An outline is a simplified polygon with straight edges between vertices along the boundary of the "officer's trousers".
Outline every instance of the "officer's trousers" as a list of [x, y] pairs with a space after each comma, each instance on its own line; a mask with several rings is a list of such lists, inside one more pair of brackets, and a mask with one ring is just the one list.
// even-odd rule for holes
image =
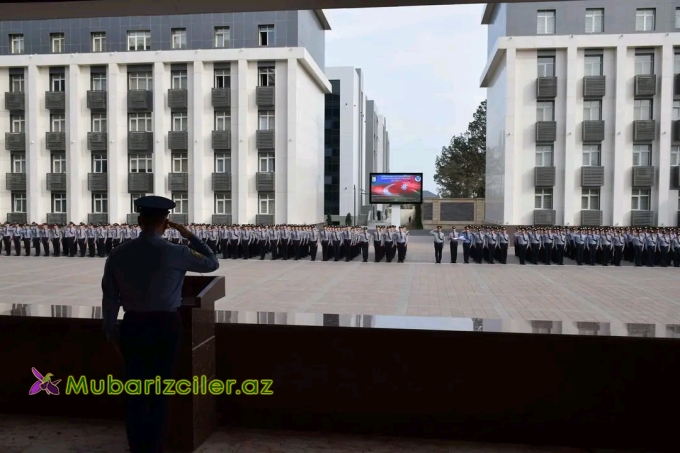
[[[161, 381], [174, 378], [176, 371], [183, 333], [181, 320], [178, 312], [154, 312], [144, 313], [126, 312], [120, 327], [120, 343], [125, 361], [125, 380], [155, 380], [158, 375]], [[168, 395], [157, 395], [154, 387], [149, 395], [126, 395], [126, 423], [128, 442], [132, 453], [154, 453], [164, 451], [168, 425]]]
[[458, 242], [453, 240], [449, 243], [450, 245], [450, 249], [451, 263], [455, 263], [457, 262], [458, 246]]

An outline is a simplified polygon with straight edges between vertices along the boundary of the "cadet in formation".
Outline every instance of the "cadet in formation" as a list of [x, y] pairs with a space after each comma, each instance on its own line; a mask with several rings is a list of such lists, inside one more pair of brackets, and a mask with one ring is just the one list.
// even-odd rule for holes
[[498, 263], [507, 264], [507, 258], [509, 243], [509, 237], [505, 228], [475, 228], [467, 226], [460, 232], [454, 225], [447, 233], [441, 226], [429, 232], [434, 238], [435, 262], [441, 264], [445, 242], [449, 243], [450, 263], [456, 264], [457, 260], [459, 243], [462, 247], [464, 264], [469, 264], [471, 259], [475, 262], [480, 264], [484, 261], [490, 264]]

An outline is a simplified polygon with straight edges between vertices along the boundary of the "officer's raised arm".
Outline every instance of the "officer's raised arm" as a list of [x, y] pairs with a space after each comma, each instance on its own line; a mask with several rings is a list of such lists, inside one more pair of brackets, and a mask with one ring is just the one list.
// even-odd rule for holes
[[186, 271], [203, 273], [216, 271], [219, 267], [219, 262], [217, 258], [210, 248], [182, 225], [169, 222], [169, 226], [176, 229], [183, 237], [189, 240], [190, 247], [185, 246], [173, 247], [173, 253], [171, 256], [173, 266]]

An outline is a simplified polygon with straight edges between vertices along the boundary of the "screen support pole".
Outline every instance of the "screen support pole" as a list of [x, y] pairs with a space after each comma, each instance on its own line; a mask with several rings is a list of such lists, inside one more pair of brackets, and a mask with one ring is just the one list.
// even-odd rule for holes
[[401, 205], [391, 205], [391, 214], [390, 225], [399, 226], [401, 225]]

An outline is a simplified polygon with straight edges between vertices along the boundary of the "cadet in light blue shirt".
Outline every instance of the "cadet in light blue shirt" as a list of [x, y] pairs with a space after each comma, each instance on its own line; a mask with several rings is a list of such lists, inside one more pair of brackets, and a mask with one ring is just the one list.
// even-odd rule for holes
[[[107, 338], [118, 350], [118, 337], [117, 318], [121, 305], [126, 313], [120, 327], [120, 346], [125, 362], [127, 380], [154, 380], [160, 377], [161, 381], [173, 378], [182, 339], [182, 323], [177, 310], [180, 306], [183, 282], [186, 272], [213, 272], [219, 268], [219, 263], [212, 250], [182, 226], [168, 222], [169, 211], [175, 207], [175, 202], [163, 197], [150, 196], [137, 199], [135, 204], [140, 213], [139, 220], [142, 230], [139, 237], [115, 248], [107, 260], [102, 281], [102, 307], [104, 326]], [[151, 395], [127, 395], [127, 429], [129, 445], [132, 452], [145, 451], [163, 451], [168, 420], [167, 397], [150, 391]], [[169, 226], [177, 229], [183, 237], [188, 238], [192, 248], [162, 240], [161, 235]]]

